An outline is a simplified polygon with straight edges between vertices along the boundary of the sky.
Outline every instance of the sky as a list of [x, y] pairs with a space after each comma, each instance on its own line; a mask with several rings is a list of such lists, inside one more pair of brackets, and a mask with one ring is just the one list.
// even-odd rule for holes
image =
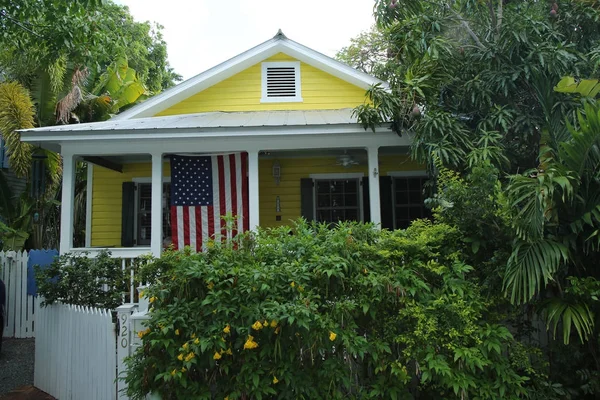
[[273, 37], [280, 28], [287, 37], [308, 47], [332, 57], [343, 47], [348, 45], [351, 38], [368, 29], [374, 22], [372, 14], [374, 0], [227, 0], [115, 0], [116, 3], [127, 5], [135, 20], [142, 22], [147, 20], [157, 22], [164, 26], [163, 33], [167, 45], [170, 65], [186, 80]]

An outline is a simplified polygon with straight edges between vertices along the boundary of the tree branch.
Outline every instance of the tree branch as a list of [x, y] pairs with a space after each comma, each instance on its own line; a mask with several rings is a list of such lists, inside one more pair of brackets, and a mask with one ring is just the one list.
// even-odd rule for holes
[[474, 32], [470, 27], [467, 21], [459, 14], [455, 11], [451, 9], [450, 10], [459, 20], [462, 26], [463, 26], [474, 41], [481, 50], [485, 50], [487, 49], [480, 40]]

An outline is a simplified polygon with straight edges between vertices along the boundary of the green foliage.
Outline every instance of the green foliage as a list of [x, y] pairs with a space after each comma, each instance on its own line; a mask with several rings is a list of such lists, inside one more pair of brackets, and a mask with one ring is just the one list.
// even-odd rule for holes
[[260, 399], [264, 398], [357, 399], [380, 398], [477, 398], [484, 399], [517, 398], [527, 394], [529, 363], [523, 361], [518, 367], [507, 358], [515, 344], [509, 331], [489, 318], [488, 305], [471, 276], [473, 268], [463, 263], [457, 247], [459, 232], [448, 225], [417, 221], [406, 231], [379, 231], [368, 225], [350, 223], [331, 228], [299, 221], [293, 228], [293, 236], [286, 227], [247, 234], [235, 244], [210, 242], [205, 253], [169, 252], [146, 267], [146, 275], [158, 277], [145, 294], [151, 302], [150, 319], [146, 329], [139, 333], [143, 343], [128, 363], [129, 395], [140, 399], [151, 392], [160, 394], [163, 399], [196, 398]]
[[57, 258], [50, 266], [43, 268], [36, 267], [36, 280], [39, 294], [44, 298], [44, 305], [49, 305], [58, 302], [76, 305], [113, 309], [122, 304], [122, 294], [128, 290], [128, 271], [123, 271], [120, 259], [111, 258], [110, 252], [102, 251], [96, 257], [90, 258], [87, 253], [79, 254], [66, 253]]
[[[597, 70], [600, 10], [597, 5], [584, 2], [561, 2], [556, 17], [549, 15], [553, 3], [541, 2], [506, 2], [495, 0], [482, 2], [435, 0], [377, 0], [374, 9], [379, 30], [389, 42], [378, 46], [388, 49], [388, 56], [379, 68], [391, 84], [391, 90], [384, 95], [400, 103], [411, 102], [420, 105], [423, 117], [415, 121], [411, 117], [412, 107], [399, 107], [389, 112], [375, 104], [362, 106], [357, 110], [360, 122], [369, 127], [392, 121], [392, 128], [400, 134], [407, 129], [414, 133], [413, 154], [418, 160], [431, 163], [432, 157], [437, 157], [447, 166], [464, 170], [468, 163], [466, 159], [471, 153], [472, 146], [491, 132], [500, 137], [498, 144], [501, 149], [503, 169], [510, 171], [524, 170], [535, 166], [542, 132], [549, 129], [551, 134], [558, 135], [565, 130], [565, 119], [572, 119], [578, 101], [562, 96], [554, 96], [553, 87], [565, 75], [588, 76]], [[383, 114], [375, 120], [373, 109]]]
[[2, 82], [0, 85], [0, 133], [5, 141], [7, 150], [9, 154], [9, 161], [12, 168], [18, 176], [26, 176], [30, 168], [33, 150], [33, 146], [29, 144], [22, 144], [20, 141], [20, 135], [16, 130], [33, 128], [34, 116], [34, 106], [28, 92], [23, 86], [16, 82]]

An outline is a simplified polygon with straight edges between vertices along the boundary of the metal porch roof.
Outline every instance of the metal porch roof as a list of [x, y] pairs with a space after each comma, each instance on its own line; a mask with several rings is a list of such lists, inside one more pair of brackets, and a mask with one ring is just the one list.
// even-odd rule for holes
[[233, 112], [212, 112], [171, 116], [141, 118], [126, 120], [110, 120], [102, 122], [51, 126], [21, 130], [21, 132], [49, 133], [54, 132], [75, 132], [80, 133], [85, 132], [116, 131], [154, 130], [195, 129], [255, 127], [296, 126], [345, 125], [358, 123], [356, 118], [352, 116], [352, 108], [335, 110], [310, 110]]

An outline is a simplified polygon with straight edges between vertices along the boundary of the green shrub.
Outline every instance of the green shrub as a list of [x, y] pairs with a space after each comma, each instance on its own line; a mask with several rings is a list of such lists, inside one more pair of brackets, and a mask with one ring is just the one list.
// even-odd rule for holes
[[140, 400], [148, 393], [158, 393], [165, 399], [398, 399], [411, 397], [501, 399], [517, 398], [524, 394], [526, 378], [509, 358], [514, 341], [506, 328], [488, 320], [486, 304], [475, 283], [467, 279], [472, 267], [461, 262], [456, 244], [460, 241], [457, 231], [445, 225], [419, 220], [405, 231], [378, 231], [370, 225], [342, 224], [335, 228], [298, 222], [291, 236], [289, 227], [248, 233], [238, 244], [210, 243], [206, 253], [168, 252], [146, 268], [159, 279], [147, 290], [152, 307], [146, 330], [139, 332], [143, 343], [128, 361], [129, 395]]
[[44, 297], [43, 305], [48, 305], [57, 302], [76, 305], [105, 308], [113, 310], [122, 304], [122, 294], [128, 290], [129, 276], [129, 271], [123, 271], [120, 259], [111, 258], [111, 253], [107, 251], [102, 251], [94, 258], [90, 258], [86, 253], [80, 254], [68, 253], [60, 256], [49, 266], [45, 268], [36, 267], [36, 281], [38, 288], [38, 294]]

